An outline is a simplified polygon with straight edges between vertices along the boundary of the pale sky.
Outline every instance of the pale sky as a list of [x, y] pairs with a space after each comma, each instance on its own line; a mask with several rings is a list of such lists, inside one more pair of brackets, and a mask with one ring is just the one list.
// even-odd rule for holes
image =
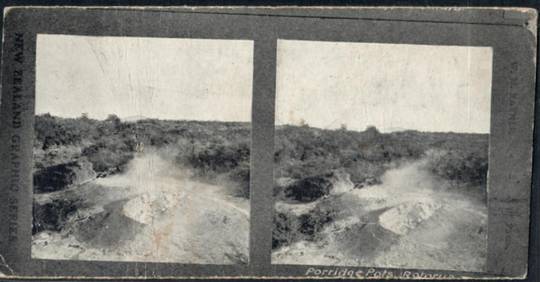
[[37, 38], [36, 81], [36, 114], [47, 113], [64, 117], [77, 117], [86, 112], [91, 118], [104, 119], [110, 114], [116, 114], [121, 118], [137, 116], [164, 119], [210, 120], [229, 121], [251, 121], [251, 106], [253, 67], [253, 41], [237, 40], [122, 37], [54, 35], [39, 34]]
[[276, 124], [299, 124], [302, 119], [310, 126], [332, 129], [339, 128], [343, 123], [351, 130], [363, 130], [368, 126], [372, 125], [384, 132], [408, 129], [436, 132], [459, 132], [490, 133], [491, 82], [492, 76], [492, 49], [488, 47], [435, 46], [421, 45], [358, 43], [279, 40], [277, 50], [277, 75]]

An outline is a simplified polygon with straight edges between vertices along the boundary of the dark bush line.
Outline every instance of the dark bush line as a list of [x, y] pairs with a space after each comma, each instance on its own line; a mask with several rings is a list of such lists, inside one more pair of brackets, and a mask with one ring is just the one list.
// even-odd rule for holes
[[209, 171], [219, 173], [224, 173], [228, 172], [242, 164], [249, 163], [250, 148], [248, 143], [241, 143], [228, 145], [218, 144], [219, 145], [212, 144], [198, 152], [195, 152], [188, 157], [188, 161], [192, 167], [199, 169], [202, 171]]

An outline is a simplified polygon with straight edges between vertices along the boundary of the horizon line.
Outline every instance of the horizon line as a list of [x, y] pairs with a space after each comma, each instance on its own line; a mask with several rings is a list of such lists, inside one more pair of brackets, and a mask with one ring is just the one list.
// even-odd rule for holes
[[[135, 120], [125, 120], [137, 116], [129, 116], [123, 118], [115, 114], [108, 114], [110, 115], [114, 115], [119, 118], [121, 122], [135, 122], [148, 120], [169, 121], [183, 121], [206, 122], [212, 122], [235, 123], [251, 123], [251, 121], [236, 121], [230, 120], [232, 121], [226, 120], [207, 120], [185, 119], [175, 119], [163, 118], [151, 117], [141, 116], [142, 118]], [[52, 114], [47, 112], [48, 113], [35, 113], [34, 116], [40, 116], [49, 115], [53, 117], [65, 119], [80, 119], [84, 116], [79, 116], [75, 117], [71, 116], [61, 116]], [[108, 117], [103, 118], [101, 119], [89, 116], [88, 119], [92, 120], [101, 121], [105, 121]]]
[[[426, 131], [418, 129], [408, 129], [404, 128], [397, 130], [382, 130], [381, 128], [374, 125], [367, 125], [364, 130], [360, 130], [345, 128], [344, 131], [357, 132], [365, 132], [368, 128], [373, 127], [381, 134], [387, 134], [403, 132], [412, 131], [427, 133], [439, 133], [446, 134], [444, 133], [463, 134], [474, 134], [489, 135], [491, 132], [476, 132], [454, 131]], [[321, 130], [338, 131], [344, 129], [338, 128], [326, 128], [314, 126], [308, 124], [303, 126], [294, 124], [275, 124], [275, 128], [288, 126], [295, 127], [302, 127], [313, 128]]]

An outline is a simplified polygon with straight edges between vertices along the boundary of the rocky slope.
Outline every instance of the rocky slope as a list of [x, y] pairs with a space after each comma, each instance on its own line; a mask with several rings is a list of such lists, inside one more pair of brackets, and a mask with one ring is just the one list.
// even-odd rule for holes
[[57, 228], [45, 228], [34, 235], [32, 249], [33, 258], [52, 259], [64, 259], [165, 262], [213, 264], [247, 264], [249, 227], [249, 205], [247, 199], [233, 196], [228, 187], [206, 183], [196, 180], [190, 169], [180, 169], [169, 160], [167, 154], [151, 152], [138, 153], [129, 163], [125, 172], [89, 181], [62, 191], [34, 195], [38, 207], [48, 207], [48, 213], [57, 215], [57, 221], [50, 224], [61, 222]]
[[275, 249], [272, 255], [272, 262], [279, 264], [327, 265], [387, 267], [449, 270], [480, 271], [485, 267], [487, 236], [487, 207], [481, 196], [471, 194], [467, 191], [480, 189], [450, 189], [448, 184], [434, 177], [426, 167], [426, 160], [403, 164], [386, 172], [381, 179], [381, 183], [357, 189], [347, 177], [336, 178], [329, 194], [310, 203], [278, 201], [276, 205], [276, 214], [286, 215], [289, 220], [278, 222], [277, 226], [282, 229], [281, 235], [286, 234], [297, 238], [287, 238], [291, 244], [283, 244]]

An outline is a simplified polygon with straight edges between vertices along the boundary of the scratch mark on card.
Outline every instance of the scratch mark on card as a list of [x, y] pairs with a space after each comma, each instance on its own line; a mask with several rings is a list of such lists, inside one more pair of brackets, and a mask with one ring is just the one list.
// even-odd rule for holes
[[9, 272], [9, 274], [13, 275], [15, 274], [13, 270], [7, 263], [4, 257], [0, 254], [0, 267], [1, 267], [8, 270]]

